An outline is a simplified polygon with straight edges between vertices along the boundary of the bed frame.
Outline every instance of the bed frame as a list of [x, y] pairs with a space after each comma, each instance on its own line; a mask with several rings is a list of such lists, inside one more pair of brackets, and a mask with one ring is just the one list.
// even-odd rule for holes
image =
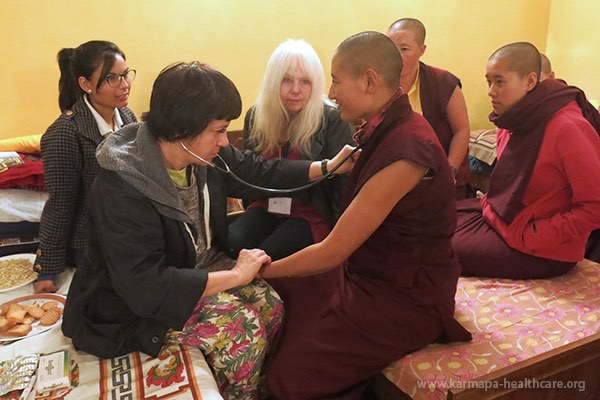
[[[533, 357], [508, 367], [503, 368], [478, 378], [479, 381], [488, 381], [492, 387], [494, 382], [500, 383], [498, 388], [478, 388], [448, 389], [446, 400], [513, 399], [526, 399], [530, 400], [567, 398], [571, 400], [594, 400], [600, 398], [600, 332], [588, 337]], [[533, 378], [539, 381], [585, 381], [585, 391], [571, 389], [567, 391], [540, 388], [534, 389], [505, 388], [500, 385], [503, 381], [521, 382]], [[411, 399], [383, 375], [379, 374], [371, 382], [366, 398], [370, 400], [399, 400]]]

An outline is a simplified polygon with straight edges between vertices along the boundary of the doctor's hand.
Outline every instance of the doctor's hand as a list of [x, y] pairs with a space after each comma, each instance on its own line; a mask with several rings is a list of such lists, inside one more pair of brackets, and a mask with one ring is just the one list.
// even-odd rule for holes
[[[327, 162], [327, 171], [330, 171], [334, 168], [353, 152], [356, 148], [349, 145], [345, 145], [338, 153], [335, 157]], [[354, 166], [356, 161], [359, 157], [362, 151], [360, 149], [353, 154], [335, 171], [334, 175], [338, 175], [347, 173], [351, 172]]]
[[231, 271], [237, 274], [239, 281], [239, 285], [245, 285], [249, 283], [254, 279], [262, 265], [271, 263], [271, 258], [264, 250], [258, 249], [244, 249], [240, 251], [235, 267]]
[[57, 291], [58, 289], [55, 284], [53, 280], [49, 279], [51, 280], [43, 280], [35, 281], [34, 284], [34, 291], [36, 294], [39, 293], [53, 293]]

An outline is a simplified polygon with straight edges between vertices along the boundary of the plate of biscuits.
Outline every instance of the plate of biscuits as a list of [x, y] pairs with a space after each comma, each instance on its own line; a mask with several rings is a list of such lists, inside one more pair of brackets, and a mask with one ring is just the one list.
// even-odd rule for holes
[[46, 331], [59, 324], [62, 318], [65, 300], [65, 296], [57, 294], [48, 293], [46, 294], [35, 294], [21, 297], [0, 305], [0, 342], [7, 342], [37, 335]]

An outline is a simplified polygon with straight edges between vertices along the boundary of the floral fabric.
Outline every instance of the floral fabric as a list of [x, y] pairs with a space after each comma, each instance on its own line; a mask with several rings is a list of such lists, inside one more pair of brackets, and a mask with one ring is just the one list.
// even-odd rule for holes
[[570, 272], [560, 277], [540, 280], [524, 280], [459, 278], [456, 296], [455, 318], [474, 335], [471, 343], [432, 344], [397, 361], [384, 370], [384, 375], [404, 392], [414, 399], [445, 399], [448, 388], [456, 386], [465, 381], [482, 379], [487, 374], [591, 335], [600, 331], [600, 265], [585, 259]]
[[259, 390], [262, 386], [263, 375], [261, 374], [269, 345], [274, 339], [282, 322], [283, 312], [282, 302], [277, 293], [265, 282], [257, 279], [247, 285], [201, 299], [179, 337], [183, 344], [198, 347], [203, 353], [212, 370], [220, 391], [225, 400], [255, 400], [259, 398]]

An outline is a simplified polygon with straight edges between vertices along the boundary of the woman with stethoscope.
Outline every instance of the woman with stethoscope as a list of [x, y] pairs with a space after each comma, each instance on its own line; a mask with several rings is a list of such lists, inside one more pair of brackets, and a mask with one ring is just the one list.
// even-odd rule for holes
[[[138, 350], [156, 357], [163, 346], [174, 342], [200, 348], [211, 368], [224, 399], [247, 400], [257, 399], [262, 368], [269, 343], [273, 341], [282, 321], [281, 300], [267, 283], [255, 277], [261, 267], [271, 261], [270, 256], [260, 249], [242, 250], [236, 260], [229, 255], [226, 212], [228, 197], [241, 197], [257, 190], [239, 182], [243, 180], [255, 185], [288, 188], [303, 185], [322, 176], [321, 162], [277, 160], [265, 160], [248, 152], [243, 153], [228, 144], [227, 131], [228, 123], [241, 114], [241, 98], [233, 83], [221, 73], [203, 64], [195, 62], [175, 64], [161, 71], [153, 86], [149, 111], [145, 115], [145, 123], [127, 126], [110, 136], [98, 149], [97, 157], [101, 169], [88, 195], [89, 237], [86, 255], [76, 271], [66, 303], [62, 328], [77, 348], [103, 358], [111, 358]], [[330, 161], [329, 168], [341, 163], [340, 173], [349, 172], [354, 162], [342, 162], [352, 152], [349, 146]]]

